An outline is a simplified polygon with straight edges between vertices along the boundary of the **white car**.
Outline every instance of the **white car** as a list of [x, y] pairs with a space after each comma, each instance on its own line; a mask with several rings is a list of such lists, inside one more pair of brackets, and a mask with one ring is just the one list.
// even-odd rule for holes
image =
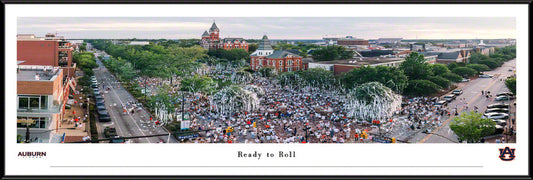
[[504, 126], [507, 125], [507, 121], [502, 119], [493, 119], [492, 121], [496, 123], [498, 125]]
[[486, 113], [483, 115], [487, 118], [492, 119], [508, 119], [509, 117], [509, 115], [505, 113], [491, 112], [493, 113]]
[[484, 74], [483, 75], [479, 75], [480, 78], [492, 78], [493, 76], [492, 75]]
[[463, 82], [469, 82], [470, 80], [471, 79], [464, 78], [460, 81]]

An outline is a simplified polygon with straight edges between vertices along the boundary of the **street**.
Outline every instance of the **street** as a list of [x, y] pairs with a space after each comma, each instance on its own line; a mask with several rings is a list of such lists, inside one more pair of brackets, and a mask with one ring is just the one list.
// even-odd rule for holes
[[[98, 68], [94, 69], [95, 75], [99, 84], [100, 92], [106, 92], [107, 88], [111, 89], [103, 94], [105, 101], [106, 108], [111, 117], [111, 122], [97, 122], [99, 137], [104, 138], [104, 131], [105, 127], [115, 127], [118, 135], [122, 137], [139, 136], [145, 136], [159, 134], [168, 134], [170, 133], [163, 128], [155, 125], [154, 121], [150, 121], [149, 113], [143, 108], [141, 109], [135, 108], [134, 113], [128, 111], [124, 113], [123, 105], [130, 104], [131, 108], [131, 102], [135, 102], [134, 98], [111, 74], [105, 67], [101, 61], [97, 59]], [[153, 143], [164, 142], [177, 143], [177, 140], [171, 136], [158, 136], [160, 137], [140, 138], [130, 140], [134, 143]]]
[[[505, 85], [505, 79], [514, 73], [508, 69], [515, 69], [516, 59], [513, 59], [503, 64], [502, 66], [491, 71], [485, 72], [485, 74], [489, 74], [494, 76], [494, 78], [478, 78], [465, 83], [462, 89], [464, 93], [456, 97], [457, 99], [449, 103], [448, 108], [458, 108], [459, 112], [463, 112], [467, 111], [464, 104], [460, 99], [465, 97], [469, 112], [475, 106], [479, 108], [478, 112], [484, 113], [488, 104], [501, 103], [501, 101], [494, 101], [496, 94], [500, 92], [510, 92]], [[450, 128], [449, 125], [454, 116], [445, 119], [444, 123], [433, 132], [439, 135], [426, 134], [420, 133], [413, 137], [412, 142], [427, 143], [452, 143], [447, 138], [457, 141], [457, 137]], [[511, 112], [507, 127], [511, 124], [510, 119], [516, 117], [512, 115], [516, 110], [513, 104], [514, 100], [504, 101], [504, 102], [511, 105]], [[493, 97], [492, 99], [488, 99], [480, 93], [483, 91], [489, 91]], [[517, 127], [513, 124], [512, 124], [515, 128]], [[439, 136], [441, 136], [447, 137], [445, 138]]]

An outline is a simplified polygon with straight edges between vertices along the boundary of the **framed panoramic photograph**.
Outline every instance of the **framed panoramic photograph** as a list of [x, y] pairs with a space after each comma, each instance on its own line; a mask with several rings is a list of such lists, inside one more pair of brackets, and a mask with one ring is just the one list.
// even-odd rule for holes
[[262, 177], [334, 176], [355, 178], [363, 176], [472, 176], [507, 178], [529, 178], [529, 31], [528, 4], [209, 4], [5, 4], [5, 86], [4, 156], [6, 177], [29, 176], [65, 176], [75, 178], [82, 176], [165, 176], [178, 178], [197, 176]]

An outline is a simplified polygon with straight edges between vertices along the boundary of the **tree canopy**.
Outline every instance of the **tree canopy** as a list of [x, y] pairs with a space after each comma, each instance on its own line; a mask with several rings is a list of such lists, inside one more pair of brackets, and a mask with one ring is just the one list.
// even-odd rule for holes
[[473, 111], [467, 113], [463, 113], [459, 116], [454, 118], [450, 124], [450, 128], [459, 136], [459, 140], [463, 141], [472, 142], [470, 143], [478, 142], [484, 137], [493, 134], [495, 131], [495, 127], [496, 123], [491, 120], [487, 118], [483, 118], [481, 113], [477, 113]]
[[342, 46], [336, 46], [335, 45], [331, 46], [322, 47], [315, 49], [312, 53], [313, 59], [319, 61], [327, 61], [336, 60], [349, 59], [353, 58], [354, 52]]
[[516, 95], [516, 78], [514, 77], [510, 77], [512, 78], [508, 78], [505, 82], [506, 87], [514, 94]]
[[384, 66], [378, 66], [374, 67], [368, 66], [362, 66], [364, 67], [352, 69], [348, 72], [343, 74], [340, 79], [341, 81], [348, 90], [362, 84], [375, 81], [383, 84], [397, 93], [402, 93], [407, 84], [408, 79], [406, 75], [399, 68]]
[[452, 72], [459, 75], [463, 77], [468, 77], [473, 76], [478, 73], [475, 69], [470, 68], [466, 67], [457, 67], [452, 70]]
[[424, 56], [415, 52], [411, 52], [405, 59], [405, 61], [400, 64], [400, 69], [402, 69], [403, 70], [405, 75], [411, 80], [424, 79], [429, 76], [433, 75], [432, 69], [429, 64], [425, 62]]

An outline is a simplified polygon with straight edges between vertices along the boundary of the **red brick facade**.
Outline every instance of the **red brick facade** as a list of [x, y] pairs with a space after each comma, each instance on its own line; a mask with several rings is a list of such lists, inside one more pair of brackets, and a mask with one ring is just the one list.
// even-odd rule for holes
[[244, 49], [248, 52], [248, 43], [241, 38], [234, 38], [220, 39], [219, 35], [220, 31], [214, 22], [209, 30], [209, 32], [205, 31], [202, 36], [200, 44], [205, 49], [219, 49], [221, 48], [227, 50], [235, 49], [239, 48], [240, 49]]
[[59, 57], [58, 59], [59, 51], [59, 46], [58, 41], [50, 40], [18, 40], [17, 43], [17, 61], [26, 61], [21, 65], [42, 65], [55, 66], [59, 66]]
[[276, 71], [281, 72], [287, 72], [305, 70], [305, 68], [301, 57], [299, 56], [289, 55], [283, 58], [268, 58], [268, 56], [252, 56], [251, 59], [251, 67], [253, 70], [257, 70], [261, 68], [262, 67], [271, 67], [276, 69]]

